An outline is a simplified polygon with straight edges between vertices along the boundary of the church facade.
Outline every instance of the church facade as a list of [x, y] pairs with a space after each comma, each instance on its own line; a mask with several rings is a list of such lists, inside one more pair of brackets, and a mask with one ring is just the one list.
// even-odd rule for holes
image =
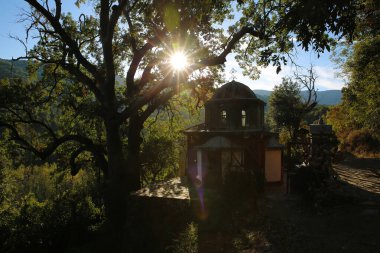
[[207, 188], [217, 188], [222, 187], [231, 172], [250, 172], [262, 175], [266, 182], [282, 182], [283, 173], [282, 168], [282, 146], [278, 142], [276, 134], [265, 129], [264, 124], [264, 108], [265, 104], [262, 100], [258, 99], [252, 90], [247, 86], [239, 82], [233, 81], [218, 88], [211, 99], [205, 105], [205, 122], [182, 131], [187, 135], [186, 175], [193, 184]]

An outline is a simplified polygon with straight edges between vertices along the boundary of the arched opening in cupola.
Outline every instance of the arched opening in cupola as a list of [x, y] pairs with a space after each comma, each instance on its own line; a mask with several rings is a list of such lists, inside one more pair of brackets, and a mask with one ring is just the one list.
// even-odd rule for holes
[[246, 122], [247, 124], [246, 119], [246, 112], [247, 111], [243, 110], [241, 112], [241, 125], [244, 129], [246, 126]]

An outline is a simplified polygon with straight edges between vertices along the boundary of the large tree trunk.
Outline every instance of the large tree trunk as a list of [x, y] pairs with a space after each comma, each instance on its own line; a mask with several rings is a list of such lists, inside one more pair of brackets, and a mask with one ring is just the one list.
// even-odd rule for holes
[[126, 220], [128, 191], [127, 184], [128, 177], [127, 176], [126, 160], [124, 155], [121, 138], [119, 131], [120, 125], [110, 122], [106, 122], [106, 135], [107, 141], [108, 163], [108, 176], [106, 180], [105, 199], [106, 214], [113, 228], [121, 231], [123, 228]]
[[106, 214], [113, 227], [114, 228], [121, 231], [126, 223], [126, 219], [128, 214], [129, 198], [131, 192], [139, 189], [141, 185], [140, 180], [140, 167], [139, 158], [140, 146], [142, 142], [141, 133], [142, 125], [137, 123], [137, 120], [130, 120], [130, 124], [128, 126], [128, 145], [126, 150], [124, 152], [119, 129], [120, 131], [120, 125], [111, 123], [106, 123], [107, 144], [108, 158], [108, 177], [106, 181], [105, 201], [106, 207]]
[[141, 173], [140, 154], [140, 150], [142, 142], [141, 134], [142, 128], [142, 124], [140, 124], [138, 120], [133, 117], [130, 120], [128, 128], [128, 138], [127, 155], [128, 181], [129, 183], [128, 188], [130, 191], [134, 191], [140, 189], [141, 185]]

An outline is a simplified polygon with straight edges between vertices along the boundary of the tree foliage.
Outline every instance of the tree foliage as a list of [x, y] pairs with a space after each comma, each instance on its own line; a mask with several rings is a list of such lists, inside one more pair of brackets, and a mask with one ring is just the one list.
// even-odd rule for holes
[[355, 128], [365, 128], [373, 130], [380, 130], [380, 89], [378, 85], [380, 84], [380, 75], [378, 71], [380, 60], [380, 34], [372, 38], [367, 38], [357, 43], [353, 47], [353, 53], [345, 64], [345, 67], [350, 74], [348, 86], [343, 89], [343, 106], [347, 106]]
[[100, 196], [96, 189], [97, 185], [96, 174], [92, 171], [83, 171], [74, 178], [67, 171], [61, 172], [57, 170], [57, 166], [53, 164], [46, 164], [38, 166], [22, 166], [18, 168], [7, 168], [2, 170], [0, 176], [0, 248], [2, 252], [69, 252], [83, 243], [104, 221], [104, 210]]
[[[312, 111], [317, 104], [317, 96], [315, 88], [315, 84], [316, 78], [313, 73], [311, 68], [308, 75], [295, 74], [295, 80], [289, 78], [283, 78], [282, 83], [274, 87], [274, 89], [269, 99], [269, 108], [268, 117], [269, 123], [275, 131], [285, 130], [292, 141], [296, 141], [298, 130], [300, 129], [302, 121], [305, 119], [306, 115]], [[301, 95], [301, 88], [307, 88], [308, 94], [304, 100]]]
[[322, 119], [325, 123], [326, 121], [326, 116], [331, 107], [332, 106], [320, 105], [316, 105], [310, 112], [306, 114], [304, 119], [307, 124], [311, 124], [315, 123], [319, 120]]
[[144, 185], [174, 177], [178, 175], [181, 157], [186, 151], [186, 140], [182, 130], [187, 128], [188, 126], [197, 124], [201, 121], [200, 116], [200, 111], [195, 107], [196, 101], [187, 94], [183, 94], [170, 102], [169, 107], [165, 112], [161, 113], [157, 112], [157, 114], [147, 119], [142, 135], [144, 140], [143, 141], [141, 151], [142, 179]]
[[370, 152], [379, 152], [377, 147], [380, 140], [380, 99], [380, 90], [379, 86], [380, 82], [380, 75], [378, 70], [380, 62], [380, 41], [379, 26], [380, 16], [378, 12], [380, 5], [376, 1], [366, 0], [363, 9], [358, 16], [359, 21], [357, 30], [358, 40], [352, 45], [345, 43], [341, 43], [339, 47], [335, 50], [335, 60], [342, 69], [347, 82], [346, 86], [342, 90], [343, 94], [342, 103], [334, 107], [328, 114], [328, 121], [332, 124], [334, 129], [342, 144], [342, 149], [345, 146], [351, 151]]
[[277, 130], [281, 128], [286, 127], [289, 133], [294, 132], [299, 127], [300, 123], [300, 116], [302, 108], [301, 102], [300, 89], [300, 85], [289, 78], [283, 78], [282, 83], [279, 85], [274, 87], [274, 89], [269, 99], [270, 110], [269, 111], [269, 119], [272, 126]]
[[[82, 85], [73, 86], [71, 81], [66, 79], [62, 72], [53, 72], [54, 66], [46, 64], [40, 68], [34, 63], [29, 63], [29, 79], [6, 79], [0, 80], [0, 111], [1, 115], [0, 126], [4, 128], [2, 137], [8, 140], [15, 150], [19, 149], [24, 150], [23, 154], [28, 158], [32, 154], [41, 160], [47, 159], [53, 155], [63, 155], [62, 163], [72, 164], [72, 174], [76, 174], [81, 159], [81, 156], [88, 152], [94, 156], [94, 161], [101, 169], [106, 170], [104, 154], [101, 125], [95, 112], [97, 108], [90, 96], [83, 95]], [[43, 72], [41, 78], [37, 77], [39, 71]]]

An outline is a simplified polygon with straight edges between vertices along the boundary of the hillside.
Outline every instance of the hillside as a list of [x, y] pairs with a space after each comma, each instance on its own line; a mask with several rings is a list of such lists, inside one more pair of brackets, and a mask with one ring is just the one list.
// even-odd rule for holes
[[15, 61], [10, 60], [0, 59], [0, 79], [5, 78], [10, 78], [8, 77], [15, 78], [24, 78], [28, 75], [26, 70], [27, 66], [27, 61], [23, 60]]
[[[317, 91], [317, 100], [319, 105], [335, 105], [341, 102], [342, 93], [341, 90], [328, 90], [324, 91]], [[263, 100], [264, 102], [268, 103], [269, 97], [272, 91], [266, 90], [262, 90], [256, 89], [258, 90], [253, 90], [259, 99]], [[306, 91], [302, 91], [301, 94], [302, 96], [306, 97]]]
[[325, 91], [317, 91], [317, 100], [320, 105], [333, 105], [337, 104], [341, 102], [342, 94], [341, 90], [327, 90]]

